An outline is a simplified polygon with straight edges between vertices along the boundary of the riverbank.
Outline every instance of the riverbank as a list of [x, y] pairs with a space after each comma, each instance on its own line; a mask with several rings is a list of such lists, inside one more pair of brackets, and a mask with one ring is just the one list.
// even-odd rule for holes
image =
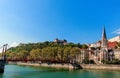
[[120, 71], [108, 71], [104, 70], [106, 71], [100, 70], [81, 70], [73, 71], [75, 70], [70, 71], [65, 69], [64, 71], [64, 69], [60, 69], [44, 67], [40, 67], [34, 66], [35, 67], [31, 66], [25, 66], [17, 65], [9, 64], [5, 66], [5, 72], [2, 74], [0, 74], [0, 78], [120, 78]]
[[[56, 68], [60, 68], [73, 69], [77, 69], [71, 64], [54, 64], [40, 63], [42, 64], [36, 63], [30, 63], [16, 62], [10, 62], [7, 64], [13, 64], [22, 65], [35, 66], [48, 67]], [[102, 70], [119, 70], [120, 72], [120, 65], [102, 65], [88, 64], [80, 64], [80, 69], [89, 69]]]
[[101, 65], [89, 64], [81, 64], [80, 66], [84, 69], [89, 69], [102, 70], [119, 70], [120, 72], [120, 65], [104, 65], [106, 64]]
[[47, 67], [58, 68], [73, 69], [76, 68], [71, 64], [53, 64], [41, 63], [29, 63], [17, 62], [8, 62], [8, 64], [13, 64], [22, 65], [35, 66]]

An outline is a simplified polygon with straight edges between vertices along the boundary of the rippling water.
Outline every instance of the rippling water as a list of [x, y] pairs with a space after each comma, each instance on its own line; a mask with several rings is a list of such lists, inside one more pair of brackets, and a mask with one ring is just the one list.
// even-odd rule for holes
[[95, 70], [73, 70], [75, 71], [65, 69], [61, 69], [49, 68], [35, 67], [27, 66], [11, 65], [6, 65], [5, 70], [6, 71], [2, 74], [0, 74], [0, 78], [120, 78], [120, 71], [111, 71]]

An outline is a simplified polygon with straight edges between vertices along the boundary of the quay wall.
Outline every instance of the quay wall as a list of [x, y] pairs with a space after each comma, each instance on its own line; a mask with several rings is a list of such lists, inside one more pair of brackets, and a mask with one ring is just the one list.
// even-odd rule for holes
[[90, 69], [103, 70], [120, 70], [120, 65], [100, 65], [88, 64], [81, 64], [81, 67], [84, 69]]
[[[48, 67], [56, 68], [60, 68], [73, 69], [78, 69], [76, 68], [71, 64], [54, 64], [40, 63], [42, 64], [36, 63], [30, 63], [16, 62], [9, 62], [9, 64], [13, 64], [22, 65], [35, 66]], [[80, 64], [80, 69], [89, 69], [102, 70], [120, 70], [120, 65], [104, 65], [106, 64], [101, 65], [89, 64]]]
[[9, 62], [9, 64], [13, 64], [22, 65], [35, 66], [47, 67], [60, 68], [75, 69], [73, 68], [75, 67], [71, 64], [53, 64], [41, 63], [42, 64], [36, 63], [29, 63], [17, 62]]

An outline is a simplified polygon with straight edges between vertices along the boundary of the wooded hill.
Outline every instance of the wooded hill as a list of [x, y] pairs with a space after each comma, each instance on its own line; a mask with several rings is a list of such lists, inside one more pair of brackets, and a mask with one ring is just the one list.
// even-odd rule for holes
[[70, 62], [70, 60], [76, 59], [77, 56], [81, 53], [80, 49], [86, 49], [88, 48], [87, 45], [84, 44], [82, 45], [78, 43], [78, 44], [71, 43], [63, 44], [54, 42], [44, 41], [46, 42], [30, 43], [27, 44], [21, 43], [16, 47], [9, 48], [7, 52], [6, 51], [7, 60], [16, 61], [31, 61], [29, 60], [36, 61], [44, 61], [48, 62], [46, 61], [53, 62]]

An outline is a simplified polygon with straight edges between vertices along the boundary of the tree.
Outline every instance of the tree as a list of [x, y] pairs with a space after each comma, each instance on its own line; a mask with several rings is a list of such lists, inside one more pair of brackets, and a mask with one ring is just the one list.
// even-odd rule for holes
[[29, 52], [25, 50], [22, 50], [18, 53], [19, 59], [24, 61], [27, 60], [28, 55], [29, 57]]
[[56, 57], [57, 57], [58, 47], [53, 47], [52, 50], [53, 56], [53, 60], [57, 60]]
[[42, 57], [42, 50], [40, 49], [33, 49], [30, 53], [30, 55], [31, 59], [38, 60], [40, 60]]
[[66, 47], [64, 50], [64, 61], [65, 59], [68, 63], [70, 60], [70, 53], [71, 47]]
[[118, 46], [119, 49], [120, 47], [120, 43], [119, 42], [117, 46]]
[[16, 60], [18, 56], [16, 52], [9, 52], [9, 57], [7, 54], [8, 59], [12, 60]]
[[73, 47], [70, 51], [71, 60], [78, 61], [76, 62], [80, 61], [80, 56], [81, 52], [80, 54], [80, 48], [76, 47]]
[[58, 49], [58, 54], [57, 52], [58, 59], [63, 61], [64, 51], [64, 49], [60, 47]]
[[45, 47], [47, 48], [43, 48], [42, 51], [42, 58], [45, 60], [51, 60], [53, 57], [53, 53], [51, 48], [49, 47]]
[[89, 47], [85, 44], [83, 44], [82, 47], [82, 49], [87, 49]]
[[[55, 61], [59, 61], [70, 62], [71, 59], [74, 59], [79, 57], [80, 49], [80, 48], [84, 48], [84, 49], [88, 48], [87, 45], [81, 45], [80, 43], [76, 44], [72, 43], [64, 44], [66, 45], [59, 43], [61, 44], [53, 42], [45, 41], [46, 42], [31, 43], [26, 44], [24, 43], [19, 44], [17, 47], [13, 47], [9, 49], [8, 49], [7, 53], [7, 57], [13, 59], [13, 57], [23, 61], [27, 59], [29, 56], [29, 59], [39, 60], [39, 59], [43, 61], [49, 61], [49, 62], [54, 60]], [[68, 42], [65, 40], [63, 40], [63, 42]]]

